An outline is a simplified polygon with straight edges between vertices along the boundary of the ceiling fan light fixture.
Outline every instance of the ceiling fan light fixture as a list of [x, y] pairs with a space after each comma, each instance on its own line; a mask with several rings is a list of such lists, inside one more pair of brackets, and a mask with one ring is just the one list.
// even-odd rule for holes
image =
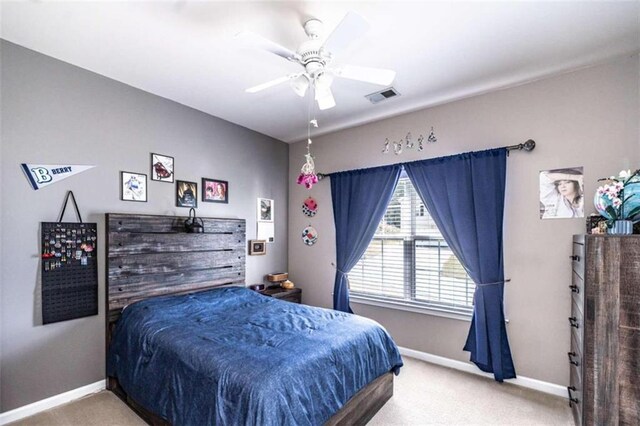
[[316, 100], [318, 104], [318, 108], [321, 110], [324, 110], [332, 108], [336, 106], [335, 100], [333, 96], [330, 91], [327, 91], [324, 95], [320, 96], [319, 95], [320, 92], [316, 92]]
[[316, 91], [319, 92], [324, 92], [330, 88], [332, 84], [333, 80], [333, 78], [329, 73], [325, 72], [324, 72], [317, 77], [316, 76], [315, 83]]
[[295, 93], [300, 97], [304, 97], [309, 86], [309, 78], [304, 74], [302, 74], [297, 77], [291, 80], [290, 84]]

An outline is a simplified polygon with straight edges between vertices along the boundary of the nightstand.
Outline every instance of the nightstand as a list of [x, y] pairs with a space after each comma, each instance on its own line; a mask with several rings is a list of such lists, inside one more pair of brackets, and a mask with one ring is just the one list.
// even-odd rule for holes
[[290, 289], [286, 289], [279, 287], [272, 287], [259, 291], [258, 292], [263, 295], [267, 296], [300, 304], [301, 302], [301, 289], [297, 288]]

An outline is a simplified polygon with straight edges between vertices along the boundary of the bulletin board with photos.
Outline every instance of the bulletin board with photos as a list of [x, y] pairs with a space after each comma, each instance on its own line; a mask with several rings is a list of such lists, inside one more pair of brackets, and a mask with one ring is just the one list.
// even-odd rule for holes
[[[97, 247], [98, 239], [96, 223], [83, 223], [76, 205], [76, 211], [80, 222], [61, 222], [64, 215], [64, 208], [57, 222], [41, 222], [41, 285], [43, 325], [98, 314], [98, 280]], [[70, 190], [65, 201], [65, 207], [70, 194], [75, 205], [73, 194]]]

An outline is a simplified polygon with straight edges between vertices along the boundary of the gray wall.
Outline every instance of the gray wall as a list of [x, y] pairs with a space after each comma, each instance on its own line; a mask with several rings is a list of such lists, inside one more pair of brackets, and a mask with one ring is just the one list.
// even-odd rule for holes
[[[263, 274], [286, 269], [288, 248], [287, 234], [288, 172], [288, 145], [222, 120], [6, 42], [2, 42], [2, 147], [0, 155], [2, 168], [2, 260], [6, 268], [2, 268], [1, 331], [1, 410], [6, 411], [104, 378], [104, 212], [116, 212], [185, 215], [189, 210], [175, 207], [175, 185], [149, 181], [147, 204], [119, 201], [119, 174], [121, 170], [150, 174], [150, 151], [174, 156], [177, 179], [200, 182], [201, 177], [220, 178], [230, 182], [230, 204], [199, 203], [198, 214], [204, 216], [245, 218], [247, 222], [247, 239], [255, 238], [256, 197], [274, 198], [276, 205], [276, 242], [268, 245], [267, 256], [247, 257], [247, 282], [262, 282]], [[56, 221], [66, 190], [74, 190], [85, 221], [99, 222], [100, 315], [42, 326], [38, 295], [39, 241], [39, 221]], [[23, 162], [54, 164], [92, 164], [98, 167], [37, 191], [31, 189], [19, 166]], [[66, 219], [76, 220], [73, 214]]]
[[[639, 100], [639, 63], [637, 55], [620, 59], [611, 63], [353, 128], [313, 139], [312, 149], [317, 169], [324, 173], [441, 156], [514, 144], [532, 138], [539, 144], [532, 153], [513, 153], [508, 160], [505, 224], [505, 274], [513, 280], [506, 287], [506, 312], [509, 319], [508, 331], [517, 372], [523, 376], [563, 385], [568, 383], [567, 351], [569, 346], [569, 331], [567, 320], [570, 310], [570, 266], [571, 234], [584, 233], [585, 219], [540, 220], [538, 209], [538, 174], [540, 170], [572, 166], [584, 166], [586, 210], [590, 214], [594, 210], [591, 200], [600, 177], [612, 175], [623, 169], [640, 167]], [[310, 191], [293, 182], [303, 162], [305, 143], [297, 143], [290, 148], [290, 233], [289, 270], [291, 279], [303, 290], [303, 303], [331, 307], [335, 271], [330, 264], [335, 260], [335, 238], [329, 181], [322, 181]], [[462, 351], [470, 322], [353, 303], [355, 313], [376, 319], [388, 329], [399, 345], [461, 361], [468, 361], [468, 353]], [[415, 150], [398, 155], [381, 153], [385, 138], [396, 140], [410, 131], [415, 137], [428, 131], [434, 125], [438, 141], [420, 153]], [[318, 244], [305, 248], [300, 238], [301, 230], [311, 222], [319, 232]], [[299, 209], [308, 195], [316, 197], [320, 210], [314, 218], [306, 218]], [[322, 112], [317, 118], [322, 124]]]

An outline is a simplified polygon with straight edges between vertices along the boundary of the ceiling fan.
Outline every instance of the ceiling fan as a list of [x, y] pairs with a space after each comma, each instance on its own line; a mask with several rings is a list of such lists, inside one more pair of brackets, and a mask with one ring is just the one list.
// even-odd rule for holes
[[347, 65], [334, 68], [330, 66], [334, 56], [346, 48], [350, 42], [362, 36], [369, 29], [369, 25], [360, 15], [349, 11], [323, 44], [321, 40], [323, 23], [317, 19], [311, 19], [305, 22], [303, 26], [309, 39], [301, 44], [295, 52], [254, 33], [243, 32], [236, 36], [253, 46], [261, 48], [288, 60], [299, 64], [304, 68], [303, 72], [290, 74], [268, 82], [246, 89], [247, 93], [255, 93], [283, 83], [288, 81], [296, 94], [303, 98], [310, 87], [314, 89], [314, 95], [320, 110], [330, 109], [336, 105], [331, 89], [334, 76], [386, 86], [392, 83], [396, 75], [395, 71], [384, 69]]

